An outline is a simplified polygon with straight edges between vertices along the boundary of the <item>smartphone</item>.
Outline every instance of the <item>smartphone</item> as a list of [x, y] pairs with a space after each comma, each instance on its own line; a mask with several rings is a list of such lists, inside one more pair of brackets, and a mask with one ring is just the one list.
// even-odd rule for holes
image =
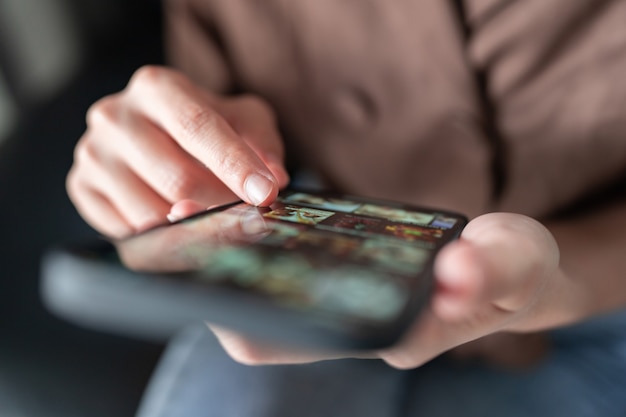
[[289, 189], [281, 192], [270, 207], [257, 207], [238, 202], [211, 209], [171, 224], [162, 225], [125, 239], [66, 246], [50, 251], [44, 259], [43, 295], [48, 306], [59, 314], [76, 321], [106, 321], [121, 326], [133, 323], [147, 331], [162, 326], [171, 330], [197, 320], [214, 323], [272, 343], [325, 349], [366, 350], [388, 347], [398, 341], [428, 303], [433, 291], [433, 262], [441, 247], [459, 236], [467, 221], [463, 215], [446, 211], [340, 194]]

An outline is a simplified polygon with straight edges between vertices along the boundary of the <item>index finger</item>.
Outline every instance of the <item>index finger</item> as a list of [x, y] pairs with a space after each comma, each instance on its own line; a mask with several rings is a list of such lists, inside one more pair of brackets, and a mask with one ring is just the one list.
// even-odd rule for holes
[[268, 205], [276, 198], [279, 188], [278, 182], [270, 170], [251, 147], [237, 134], [223, 117], [213, 109], [212, 104], [202, 92], [183, 76], [172, 70], [156, 67], [144, 67], [136, 73], [131, 82], [131, 90], [142, 99], [136, 101], [138, 108], [170, 135], [179, 146], [202, 163], [236, 194], [242, 199], [254, 205]]

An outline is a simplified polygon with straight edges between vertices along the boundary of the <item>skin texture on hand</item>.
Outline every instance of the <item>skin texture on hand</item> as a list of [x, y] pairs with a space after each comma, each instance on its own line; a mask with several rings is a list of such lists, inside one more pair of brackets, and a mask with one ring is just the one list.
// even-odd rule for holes
[[308, 362], [345, 357], [380, 358], [395, 367], [403, 369], [416, 367], [443, 353], [472, 341], [503, 331], [517, 331], [541, 324], [534, 315], [534, 308], [543, 303], [543, 299], [563, 277], [559, 272], [559, 252], [554, 239], [547, 229], [537, 222], [525, 216], [502, 213], [494, 213], [481, 216], [469, 223], [459, 240], [446, 246], [438, 256], [435, 266], [437, 289], [430, 306], [422, 315], [399, 344], [387, 350], [366, 353], [336, 352], [313, 352], [297, 351], [275, 348], [222, 328], [211, 326], [226, 351], [237, 361], [252, 365]]
[[104, 234], [113, 237], [122, 237], [164, 222], [172, 204], [188, 198], [207, 206], [242, 199], [254, 205], [266, 205], [272, 202], [280, 189], [288, 183], [289, 177], [283, 165], [283, 146], [271, 107], [261, 99], [253, 96], [226, 98], [215, 95], [194, 84], [181, 73], [163, 67], [145, 67], [138, 70], [123, 91], [101, 99], [90, 108], [87, 115], [87, 129], [76, 147], [74, 162], [67, 179], [68, 193], [80, 213], [91, 225]]

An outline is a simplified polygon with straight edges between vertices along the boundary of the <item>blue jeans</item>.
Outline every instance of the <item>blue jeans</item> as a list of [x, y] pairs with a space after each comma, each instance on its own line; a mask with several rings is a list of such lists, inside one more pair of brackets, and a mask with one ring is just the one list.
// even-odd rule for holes
[[307, 417], [311, 416], [390, 417], [522, 417], [626, 417], [626, 311], [552, 332], [553, 348], [549, 356], [539, 365], [531, 369], [513, 372], [495, 369], [479, 364], [463, 364], [441, 357], [415, 370], [398, 371], [376, 360], [342, 360], [303, 365], [249, 367], [235, 363], [224, 353], [212, 334], [205, 326], [188, 328], [171, 342], [148, 388], [137, 417]]

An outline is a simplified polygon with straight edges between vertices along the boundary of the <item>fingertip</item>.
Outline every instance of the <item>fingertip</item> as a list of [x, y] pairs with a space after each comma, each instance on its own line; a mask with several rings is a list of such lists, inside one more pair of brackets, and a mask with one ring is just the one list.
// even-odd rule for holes
[[443, 249], [437, 258], [435, 265], [435, 274], [438, 285], [451, 292], [455, 293], [472, 294], [477, 292], [482, 282], [483, 270], [478, 251], [473, 248], [469, 243], [462, 241], [458, 241], [448, 245]]
[[276, 180], [257, 173], [255, 173], [248, 176], [244, 182], [244, 191], [248, 202], [256, 206], [265, 206], [274, 201], [278, 193], [278, 186]]
[[484, 274], [477, 251], [466, 242], [457, 241], [444, 248], [438, 257], [435, 266], [435, 273], [437, 290], [432, 303], [432, 308], [439, 317], [446, 319], [456, 319], [463, 318], [466, 313], [480, 298], [484, 284]]
[[193, 200], [185, 199], [173, 204], [167, 216], [168, 221], [173, 222], [177, 221], [183, 218], [187, 217], [205, 210], [205, 207], [201, 204]]

